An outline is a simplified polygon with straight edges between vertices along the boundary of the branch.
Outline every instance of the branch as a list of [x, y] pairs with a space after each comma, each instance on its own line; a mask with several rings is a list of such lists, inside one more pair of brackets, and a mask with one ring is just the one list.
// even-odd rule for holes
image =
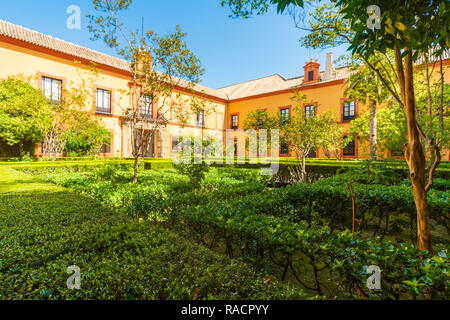
[[429, 169], [428, 172], [428, 183], [426, 187], [425, 188], [425, 192], [430, 192], [428, 191], [432, 188], [434, 181], [434, 174], [437, 168], [441, 161], [441, 155], [439, 146], [435, 143], [433, 139], [429, 139], [429, 142], [433, 149], [435, 154], [435, 158], [433, 163]]
[[365, 62], [377, 75], [380, 80], [389, 91], [392, 95], [403, 108], [404, 104], [398, 95], [389, 85], [383, 77], [378, 69], [377, 69], [363, 56], [361, 56]]

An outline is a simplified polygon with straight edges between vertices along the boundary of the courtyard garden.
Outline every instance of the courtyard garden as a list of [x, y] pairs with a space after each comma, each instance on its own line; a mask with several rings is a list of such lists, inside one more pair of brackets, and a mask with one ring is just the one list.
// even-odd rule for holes
[[[308, 182], [296, 183], [292, 177], [296, 163], [292, 161], [281, 161], [278, 175], [265, 177], [255, 165], [208, 165], [198, 183], [168, 160], [147, 159], [139, 174], [139, 183], [133, 182], [133, 162], [125, 159], [101, 160], [91, 159], [47, 162], [5, 162], [0, 165], [0, 299], [427, 299], [431, 298], [446, 299], [450, 298], [449, 255], [450, 214], [449, 209], [450, 172], [448, 163], [443, 163], [437, 172], [434, 185], [428, 196], [434, 252], [416, 250], [416, 210], [407, 171], [402, 162], [339, 161], [313, 160], [307, 162]], [[69, 290], [66, 285], [68, 266], [77, 265], [81, 271], [81, 290]], [[378, 266], [381, 271], [381, 289], [368, 289], [369, 266]]]

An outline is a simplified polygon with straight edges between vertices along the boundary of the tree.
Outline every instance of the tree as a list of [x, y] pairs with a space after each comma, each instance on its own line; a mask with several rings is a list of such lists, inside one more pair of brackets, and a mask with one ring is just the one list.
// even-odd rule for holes
[[[404, 145], [407, 141], [406, 136], [407, 131], [404, 113], [400, 106], [394, 102], [392, 102], [385, 106], [377, 109], [377, 148], [380, 153], [385, 153], [388, 151], [394, 152], [403, 151]], [[370, 110], [351, 122], [350, 136], [354, 139], [357, 135], [362, 140], [369, 141], [371, 136], [371, 128], [370, 123], [372, 118]]]
[[267, 110], [255, 110], [250, 112], [244, 122], [244, 127], [243, 125], [244, 130], [252, 129], [257, 130], [264, 129], [268, 131], [266, 135], [270, 136], [270, 130], [279, 128], [279, 118], [276, 117], [269, 114]]
[[324, 150], [328, 158], [330, 158], [330, 153], [333, 153], [336, 159], [339, 160], [341, 159], [341, 151], [346, 147], [349, 142], [349, 140], [345, 138], [345, 129], [337, 124], [338, 123], [334, 121], [330, 121], [327, 128], [327, 131], [322, 142], [321, 146]]
[[[90, 21], [89, 28], [95, 40], [101, 39], [111, 48], [115, 49], [119, 55], [129, 62], [132, 79], [130, 90], [122, 91], [123, 94], [129, 96], [129, 101], [118, 103], [119, 108], [123, 110], [125, 122], [129, 127], [131, 132], [130, 139], [134, 161], [134, 182], [138, 181], [138, 169], [142, 165], [147, 151], [160, 128], [164, 127], [171, 118], [176, 119], [183, 125], [194, 115], [199, 114], [203, 117], [215, 109], [204, 98], [192, 93], [204, 72], [198, 58], [189, 50], [185, 41], [186, 34], [177, 26], [176, 31], [166, 36], [160, 36], [152, 31], [133, 32], [129, 32], [119, 18], [119, 15], [131, 6], [132, 0], [94, 0], [93, 4], [99, 16], [88, 15]], [[183, 96], [176, 88], [182, 87], [191, 94]]]
[[[433, 110], [433, 99], [430, 88], [430, 67], [434, 68], [437, 64], [440, 71], [440, 94], [436, 99], [438, 107], [437, 113], [439, 132], [445, 132], [444, 109], [447, 113], [444, 100], [444, 77], [442, 55], [450, 47], [450, 13], [445, 1], [403, 0], [386, 1], [378, 0], [370, 2], [373, 9], [369, 10], [367, 2], [363, 0], [339, 0], [330, 4], [335, 13], [319, 15], [322, 24], [316, 23], [310, 24], [311, 28], [305, 42], [311, 46], [333, 46], [342, 42], [350, 44], [349, 50], [356, 54], [376, 73], [379, 80], [405, 112], [407, 128], [407, 143], [405, 147], [405, 157], [409, 167], [417, 213], [418, 236], [417, 245], [419, 249], [431, 251], [432, 247], [427, 200], [427, 194], [433, 184], [433, 175], [441, 161], [439, 137], [423, 129], [417, 118], [417, 103], [415, 95], [417, 91], [414, 81], [414, 62], [421, 57], [426, 71], [427, 100], [428, 110]], [[391, 49], [395, 57], [388, 66], [395, 75], [395, 79], [382, 76], [387, 65], [372, 63], [369, 59], [376, 54], [385, 55]], [[423, 144], [424, 140], [433, 154], [427, 166]], [[268, 1], [254, 2], [253, 12], [262, 10]], [[382, 14], [373, 20], [374, 5]], [[289, 4], [295, 4], [296, 0], [285, 0]], [[378, 28], [375, 22], [381, 22]], [[327, 12], [328, 8], [321, 7]]]
[[11, 76], [0, 81], [0, 138], [5, 141], [11, 146], [19, 145], [19, 158], [23, 160], [25, 143], [30, 143], [35, 147], [43, 137], [51, 122], [51, 114], [50, 107], [40, 91], [34, 88], [30, 83], [31, 79], [20, 76]]
[[[364, 61], [356, 56], [354, 56], [347, 65], [351, 73], [347, 81], [347, 87], [345, 91], [345, 94], [352, 99], [369, 105], [369, 135], [367, 136], [370, 146], [370, 156], [372, 160], [377, 160], [378, 151], [377, 146], [378, 131], [377, 128], [377, 105], [381, 105], [388, 100], [389, 94], [385, 87], [382, 85], [374, 71], [364, 63]], [[368, 59], [374, 64], [381, 63], [386, 64], [385, 60], [391, 58], [388, 56], [387, 58], [381, 55], [374, 55]], [[387, 68], [384, 70], [385, 76], [391, 77], [393, 73], [388, 71], [391, 70]]]
[[288, 118], [281, 118], [280, 112], [275, 116], [270, 114], [265, 110], [258, 110], [250, 112], [245, 122], [244, 127], [245, 130], [251, 129], [258, 130], [265, 129], [269, 131], [273, 129], [278, 129], [280, 133], [280, 140], [289, 145], [290, 149], [301, 163], [300, 165], [299, 180], [303, 183], [306, 179], [306, 159], [310, 153], [320, 147], [338, 148], [340, 145], [338, 134], [337, 125], [330, 113], [307, 117], [304, 112], [302, 107], [303, 103], [307, 101], [307, 97], [296, 92], [292, 99], [296, 104]]
[[69, 155], [84, 155], [98, 153], [99, 148], [110, 139], [110, 133], [104, 127], [100, 119], [96, 116], [92, 101], [94, 101], [94, 93], [92, 88], [99, 77], [95, 64], [92, 64], [86, 67], [81, 65], [80, 61], [73, 61], [78, 66], [76, 70], [80, 80], [77, 84], [72, 80], [67, 87], [62, 89], [62, 97], [61, 101], [51, 101], [52, 122], [50, 127], [47, 131], [42, 142], [42, 152], [44, 156], [53, 157], [61, 155], [65, 152]]
[[179, 156], [174, 165], [175, 169], [181, 174], [187, 176], [192, 187], [196, 191], [200, 189], [203, 181], [210, 169], [209, 163], [203, 158], [204, 150], [216, 142], [210, 137], [205, 137], [206, 139], [199, 137], [186, 136], [180, 138], [179, 144], [177, 146], [179, 149]]
[[[260, 109], [249, 112], [244, 122], [243, 129], [246, 130], [252, 129], [256, 131], [256, 145], [250, 146], [250, 141], [248, 138], [246, 141], [246, 148], [254, 154], [257, 154], [260, 147], [260, 130], [266, 130], [265, 138], [267, 145], [267, 147], [271, 148], [271, 140], [272, 134], [271, 129], [280, 129], [280, 118], [276, 116], [269, 114], [267, 110]], [[254, 148], [251, 151], [250, 148]]]
[[305, 101], [306, 103], [306, 96], [297, 93], [292, 99], [296, 104], [293, 109], [288, 121], [283, 121], [280, 125], [280, 139], [288, 144], [290, 148], [294, 153], [297, 159], [301, 161], [300, 168], [300, 181], [302, 182], [306, 181], [306, 159], [311, 152], [324, 145], [328, 135], [330, 126], [334, 121], [331, 113], [327, 113], [310, 116], [305, 115], [302, 106]]
[[303, 0], [221, 0], [222, 6], [228, 5], [232, 11], [231, 17], [238, 18], [247, 18], [255, 14], [258, 15], [266, 13], [269, 9], [270, 5], [275, 4], [277, 5], [277, 11], [280, 13], [286, 10], [289, 5], [294, 5], [298, 6], [303, 7]]
[[64, 151], [67, 156], [86, 156], [98, 154], [101, 147], [105, 144], [110, 144], [111, 133], [103, 127], [96, 117], [89, 113], [78, 111], [72, 111], [73, 115], [74, 124], [69, 131], [67, 131], [64, 135], [65, 144]]
[[[350, 49], [363, 57], [366, 62], [377, 74], [380, 80], [405, 112], [407, 127], [407, 137], [408, 141], [405, 147], [405, 157], [409, 167], [417, 213], [418, 236], [417, 245], [419, 249], [431, 251], [432, 247], [427, 200], [427, 194], [433, 184], [433, 175], [441, 160], [440, 148], [437, 142], [438, 137], [431, 135], [422, 128], [417, 118], [416, 101], [415, 93], [417, 89], [414, 82], [414, 61], [422, 55], [424, 61], [427, 77], [427, 85], [429, 90], [429, 61], [430, 55], [436, 60], [440, 60], [440, 71], [443, 67], [441, 54], [450, 47], [450, 11], [445, 8], [445, 1], [423, 1], [397, 0], [388, 2], [382, 1], [372, 1], [371, 5], [377, 5], [381, 11], [381, 21], [385, 24], [378, 29], [368, 30], [366, 25], [368, 17], [367, 5], [364, 1], [356, 0], [342, 0], [337, 2], [341, 9], [345, 18], [352, 21], [351, 28], [355, 35], [352, 39]], [[371, 64], [368, 60], [371, 55], [378, 53], [384, 54], [389, 50], [394, 50], [396, 81], [383, 77], [379, 66]], [[438, 99], [440, 126], [443, 131], [444, 106], [443, 101], [444, 75], [441, 71], [441, 95]], [[425, 154], [422, 144], [422, 139], [426, 141], [433, 153], [432, 161], [427, 167]], [[432, 96], [428, 93], [428, 106], [432, 110]]]

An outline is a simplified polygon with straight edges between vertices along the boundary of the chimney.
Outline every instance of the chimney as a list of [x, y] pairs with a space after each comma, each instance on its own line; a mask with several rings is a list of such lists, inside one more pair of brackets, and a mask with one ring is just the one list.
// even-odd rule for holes
[[334, 79], [336, 75], [335, 76], [334, 58], [334, 54], [331, 52], [326, 54], [326, 63], [324, 75], [324, 80], [330, 80]]
[[308, 63], [307, 61], [304, 67], [304, 75], [303, 84], [313, 83], [321, 81], [321, 75], [319, 70], [320, 66], [318, 59], [314, 59], [312, 57]]

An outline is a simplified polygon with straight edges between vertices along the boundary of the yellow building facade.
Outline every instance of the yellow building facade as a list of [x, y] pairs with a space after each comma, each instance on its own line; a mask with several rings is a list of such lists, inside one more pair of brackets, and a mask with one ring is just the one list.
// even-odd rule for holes
[[[176, 119], [169, 117], [166, 125], [159, 129], [147, 153], [149, 157], [169, 158], [172, 154], [174, 142], [181, 136], [207, 136], [224, 141], [226, 129], [241, 129], [250, 111], [264, 109], [273, 114], [291, 112], [294, 105], [291, 99], [296, 91], [307, 96], [309, 102], [302, 106], [305, 112], [313, 112], [317, 115], [332, 109], [338, 123], [350, 131], [350, 120], [367, 111], [367, 106], [345, 99], [344, 93], [349, 72], [346, 68], [334, 68], [333, 55], [328, 53], [325, 68], [321, 72], [318, 61], [309, 61], [305, 64], [302, 77], [286, 79], [279, 74], [218, 89], [213, 89], [197, 85], [192, 93], [181, 86], [174, 89], [186, 98], [193, 94], [206, 99], [213, 111], [205, 115], [200, 124], [197, 115], [192, 115], [186, 125], [181, 126]], [[101, 151], [101, 156], [131, 156], [130, 130], [123, 117], [130, 97], [125, 93], [131, 80], [129, 65], [126, 61], [0, 20], [0, 78], [21, 74], [35, 78], [36, 85], [48, 96], [60, 94], [58, 88], [67, 89], [78, 86], [91, 78], [87, 71], [92, 62], [96, 65], [97, 74], [89, 84], [93, 99], [86, 104], [101, 118], [105, 128], [111, 132], [111, 145]], [[367, 143], [356, 141], [353, 146], [342, 151], [342, 156], [348, 158], [367, 158], [369, 154]], [[310, 156], [322, 158], [327, 157], [322, 149]], [[285, 147], [280, 152], [280, 156], [293, 156]]]

